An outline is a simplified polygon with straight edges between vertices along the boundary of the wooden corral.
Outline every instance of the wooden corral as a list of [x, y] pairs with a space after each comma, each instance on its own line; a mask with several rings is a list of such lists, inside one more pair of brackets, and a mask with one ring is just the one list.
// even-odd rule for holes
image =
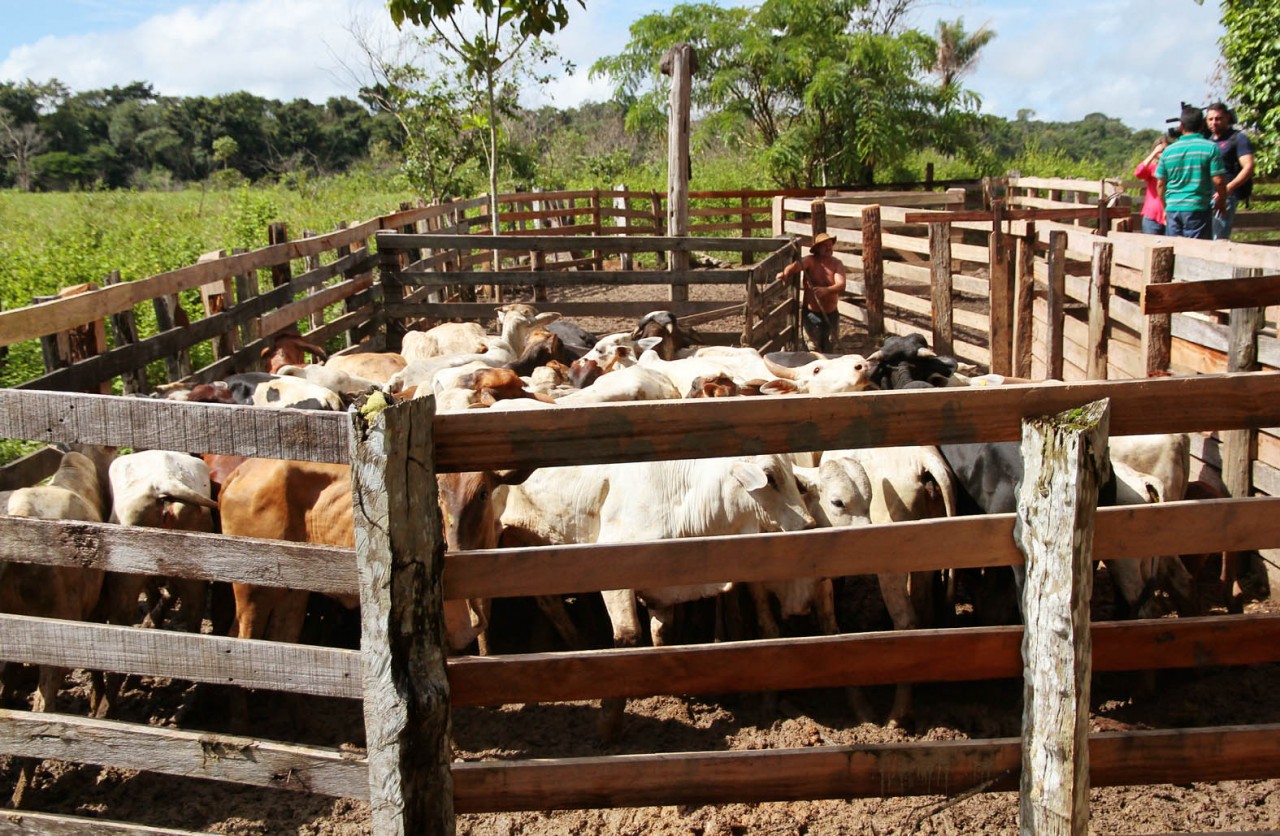
[[[1153, 290], [1183, 257], [1280, 272], [1251, 248], [1185, 246], [1066, 224], [998, 203], [976, 219], [961, 193], [771, 198], [772, 231], [809, 237], [822, 223], [863, 286], [841, 310], [876, 334], [922, 331], [980, 369], [1040, 377], [1061, 362], [1063, 383], [754, 399], [616, 404], [539, 412], [435, 414], [431, 398], [398, 405], [372, 416], [242, 408], [79, 393], [205, 340], [240, 339], [200, 379], [251, 366], [268, 336], [350, 296], [350, 311], [320, 326], [320, 340], [350, 331], [384, 345], [403, 318], [485, 318], [498, 301], [456, 301], [477, 285], [529, 288], [611, 280], [665, 286], [718, 280], [767, 287], [778, 267], [798, 254], [791, 238], [710, 240], [615, 236], [467, 235], [458, 205], [411, 210], [339, 233], [282, 244], [0, 315], [0, 345], [60, 333], [180, 291], [231, 281], [237, 303], [194, 323], [58, 369], [21, 390], [0, 390], [0, 437], [353, 464], [353, 491], [369, 514], [352, 549], [0, 516], [0, 559], [361, 595], [363, 652], [0, 615], [0, 659], [366, 700], [367, 754], [243, 735], [215, 735], [63, 715], [0, 711], [0, 751], [373, 801], [376, 832], [450, 832], [454, 813], [996, 791], [1018, 787], [1022, 741], [1013, 739], [449, 764], [448, 707], [1030, 676], [1019, 627], [928, 630], [656, 648], [448, 659], [436, 631], [404, 627], [438, 617], [444, 600], [1021, 564], [1014, 514], [791, 533], [445, 554], [410, 619], [405, 597], [444, 546], [432, 501], [435, 473], [867, 447], [1018, 440], [1025, 420], [1107, 401], [1109, 434], [1196, 432], [1203, 469], [1218, 433], [1257, 433], [1280, 424], [1280, 372], [1247, 372], [1248, 356], [1210, 368], [1214, 346], [1189, 341], [1185, 306], [1225, 303], [1233, 289], [1173, 302]], [[1092, 786], [1280, 777], [1280, 727], [1221, 727], [1088, 735], [1087, 777]], [[1261, 440], [1252, 489], [1228, 499], [1096, 510], [1090, 547], [1093, 559], [1280, 548], [1280, 498], [1260, 495]], [[1255, 615], [1094, 624], [1090, 659], [1095, 672], [1280, 662], [1280, 617]], [[649, 253], [694, 249], [754, 253], [755, 264], [699, 270], [551, 271], [560, 254]], [[748, 342], [780, 346], [794, 327], [784, 295], [746, 302]], [[235, 277], [341, 247], [353, 250], [256, 294], [239, 295]], [[0, 471], [0, 490], [47, 475], [54, 454], [41, 453]], [[497, 251], [503, 271], [447, 270], [447, 266], [490, 263]], [[690, 317], [717, 312], [680, 301]], [[435, 769], [407, 770], [407, 753]], [[1265, 337], [1249, 332], [1263, 365]], [[1208, 373], [1147, 379], [1147, 372]], [[1090, 324], [1104, 297], [1108, 316]]]

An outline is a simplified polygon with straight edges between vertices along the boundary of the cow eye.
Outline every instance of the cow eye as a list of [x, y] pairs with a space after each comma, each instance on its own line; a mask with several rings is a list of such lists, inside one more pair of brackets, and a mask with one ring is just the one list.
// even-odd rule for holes
[[477, 498], [482, 502], [487, 501], [488, 497], [488, 488], [481, 488], [477, 494]]
[[768, 474], [767, 480], [769, 488], [777, 489], [778, 486], [776, 476], [773, 474]]
[[830, 501], [832, 506], [836, 508], [842, 509], [846, 506], [842, 499], [837, 498]]

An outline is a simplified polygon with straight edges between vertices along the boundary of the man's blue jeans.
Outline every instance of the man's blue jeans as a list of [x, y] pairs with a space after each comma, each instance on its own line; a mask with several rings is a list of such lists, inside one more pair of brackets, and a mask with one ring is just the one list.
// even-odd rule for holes
[[1166, 225], [1158, 222], [1151, 218], [1144, 216], [1142, 218], [1142, 231], [1144, 234], [1159, 235], [1166, 235]]
[[1205, 239], [1210, 239], [1212, 232], [1211, 212], [1207, 209], [1198, 211], [1166, 211], [1166, 236]]
[[1233, 221], [1239, 199], [1235, 193], [1229, 193], [1226, 200], [1225, 208], [1221, 215], [1214, 214], [1212, 222], [1212, 236], [1214, 240], [1230, 239], [1232, 231]]

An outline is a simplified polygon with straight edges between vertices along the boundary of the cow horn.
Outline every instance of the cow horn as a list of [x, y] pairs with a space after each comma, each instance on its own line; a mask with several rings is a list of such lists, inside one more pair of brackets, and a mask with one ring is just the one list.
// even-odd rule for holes
[[938, 356], [935, 351], [927, 347], [922, 347], [916, 351], [916, 357], [929, 358], [934, 358]]
[[776, 377], [791, 380], [797, 380], [797, 369], [805, 367], [820, 359], [825, 359], [825, 355], [821, 355], [814, 352], [771, 352], [762, 356], [766, 366]]
[[160, 498], [170, 501], [175, 501], [207, 508], [214, 509], [218, 507], [218, 503], [212, 499], [175, 480], [170, 480], [165, 484], [156, 486], [156, 495]]
[[319, 346], [309, 342], [299, 341], [299, 347], [310, 353], [321, 361], [326, 361], [328, 357], [326, 350]]
[[883, 355], [883, 350], [879, 349], [865, 359], [871, 362], [877, 362], [882, 359]]

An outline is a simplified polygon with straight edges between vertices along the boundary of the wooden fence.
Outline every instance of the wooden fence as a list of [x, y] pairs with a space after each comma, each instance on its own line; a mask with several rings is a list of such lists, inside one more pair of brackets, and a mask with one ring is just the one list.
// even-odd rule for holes
[[[399, 636], [409, 598], [421, 603], [424, 564], [428, 624], [445, 600], [1020, 564], [1012, 515], [646, 544], [444, 553], [434, 507], [435, 473], [859, 447], [1016, 440], [1024, 420], [1107, 400], [1110, 433], [1199, 432], [1203, 457], [1214, 432], [1259, 433], [1280, 423], [1280, 372], [1144, 379], [1145, 374], [1214, 355], [1179, 345], [1182, 314], [1141, 314], [1139, 292], [1175, 272], [1178, 257], [1280, 271], [1244, 244], [1155, 246], [1149, 239], [1044, 220], [1092, 209], [996, 209], [994, 219], [972, 219], [957, 194], [866, 197], [775, 198], [770, 205], [772, 232], [807, 235], [823, 224], [862, 279], [867, 308], [841, 307], [879, 333], [922, 330], [983, 367], [1042, 374], [1061, 359], [1065, 384], [815, 397], [611, 405], [540, 412], [434, 415], [430, 398], [390, 408], [375, 416], [261, 410], [37, 390], [95, 388], [139, 357], [160, 359], [199, 340], [240, 335], [240, 346], [197, 374], [211, 376], [259, 350], [263, 316], [296, 323], [350, 292], [367, 295], [330, 334], [435, 312], [442, 273], [421, 263], [446, 253], [462, 266], [466, 251], [517, 253], [536, 265], [540, 252], [636, 253], [689, 248], [760, 253], [760, 263], [675, 276], [669, 271], [619, 270], [628, 281], [666, 285], [725, 279], [767, 289], [779, 265], [796, 256], [790, 243], [776, 240], [500, 236], [459, 238], [464, 223], [446, 207], [412, 210], [346, 231], [226, 258], [0, 315], [0, 345], [79, 327], [155, 297], [230, 279], [345, 245], [354, 249], [322, 268], [341, 290], [330, 298], [294, 297], [322, 280], [306, 271], [193, 324], [59, 369], [25, 391], [0, 390], [0, 437], [350, 463], [359, 509], [383, 508], [383, 517], [358, 520], [357, 550], [0, 516], [0, 559], [361, 595], [366, 662], [357, 651], [0, 616], [0, 659], [115, 671], [365, 701], [369, 755], [248, 735], [215, 735], [62, 715], [0, 714], [0, 751], [373, 801], [376, 832], [450, 832], [455, 813], [941, 793], [1016, 788], [1023, 742], [1015, 739], [451, 764], [447, 753], [450, 706], [1017, 677], [1022, 628], [984, 628], [447, 660], [434, 629]], [[1087, 774], [1093, 786], [1280, 777], [1280, 727], [1220, 727], [1089, 735]], [[1278, 548], [1280, 499], [1237, 494], [1233, 499], [1098, 510], [1091, 550], [1096, 559]], [[1267, 615], [1093, 625], [1093, 670], [1141, 670], [1280, 661], [1280, 619]], [[451, 286], [537, 284], [553, 281], [511, 258], [507, 270], [445, 277]], [[1080, 322], [1094, 288], [1107, 300], [1102, 357], [1073, 321]], [[54, 456], [44, 453], [0, 471], [0, 487], [31, 483]], [[756, 306], [745, 330], [780, 337], [790, 325], [755, 327], [774, 318], [773, 298]], [[958, 295], [987, 301], [983, 313], [950, 307]], [[1090, 368], [1128, 379], [1079, 381]], [[382, 280], [355, 291], [360, 276], [373, 268]], [[1130, 326], [1141, 342], [1135, 355], [1124, 334]]]

